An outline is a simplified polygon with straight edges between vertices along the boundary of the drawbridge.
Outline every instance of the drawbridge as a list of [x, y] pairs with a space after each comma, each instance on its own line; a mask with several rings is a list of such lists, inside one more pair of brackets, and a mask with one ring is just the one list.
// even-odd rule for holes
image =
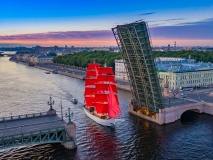
[[165, 108], [163, 100], [160, 86], [154, 62], [154, 59], [151, 47], [149, 36], [148, 28], [146, 22], [142, 21], [132, 23], [123, 25], [119, 25], [112, 29], [119, 48], [120, 48], [124, 61], [125, 66], [128, 73], [128, 77], [130, 82], [133, 99], [131, 102], [133, 106], [134, 111], [139, 111], [146, 115], [151, 117], [155, 117], [155, 114], [159, 112], [159, 109], [163, 109]]

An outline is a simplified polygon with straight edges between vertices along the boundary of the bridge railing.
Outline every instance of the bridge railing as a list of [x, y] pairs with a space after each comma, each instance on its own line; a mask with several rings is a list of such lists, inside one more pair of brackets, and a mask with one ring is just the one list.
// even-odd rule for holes
[[63, 127], [59, 127], [48, 129], [35, 131], [31, 132], [23, 133], [19, 133], [7, 136], [4, 136], [0, 137], [0, 141], [4, 139], [8, 139], [18, 137], [23, 137], [31, 135], [37, 135], [46, 133], [56, 131], [66, 130], [65, 129], [64, 125]]
[[4, 117], [0, 117], [0, 123], [2, 121], [15, 120], [25, 118], [35, 117], [47, 115], [47, 112], [41, 112], [39, 113], [35, 113], [22, 115], [12, 116]]
[[[45, 122], [35, 123], [24, 124], [10, 127], [9, 126], [5, 126], [1, 128], [0, 129], [0, 140], [2, 137], [9, 136], [23, 134], [28, 134], [32, 132], [40, 132], [44, 130], [50, 130], [54, 129], [53, 130], [58, 128], [64, 128], [64, 126], [60, 126], [60, 127], [58, 125], [58, 127], [53, 124], [56, 123], [62, 120], [58, 119], [60, 120], [43, 121]], [[40, 126], [39, 128], [38, 125], [42, 125], [43, 126], [41, 130]], [[45, 124], [52, 124], [50, 125], [46, 125], [45, 127]], [[34, 127], [28, 128], [25, 127], [29, 127], [32, 126]]]
[[48, 129], [44, 130], [29, 132], [31, 133], [16, 134], [8, 136], [1, 137], [0, 140], [0, 149], [10, 148], [10, 147], [26, 145], [36, 144], [51, 143], [62, 142], [66, 141], [66, 136], [65, 127], [59, 127], [52, 129]]

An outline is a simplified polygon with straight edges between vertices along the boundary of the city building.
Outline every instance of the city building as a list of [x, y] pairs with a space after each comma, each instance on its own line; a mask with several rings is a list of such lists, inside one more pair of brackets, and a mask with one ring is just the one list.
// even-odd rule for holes
[[156, 60], [155, 65], [157, 69], [159, 78], [160, 78], [160, 86], [163, 87], [167, 87], [173, 89], [178, 89], [184, 87], [194, 87], [194, 88], [203, 86], [212, 85], [213, 83], [213, 64], [211, 63], [197, 62], [195, 60], [191, 59], [177, 59], [175, 62], [172, 58], [170, 59], [168, 58], [160, 61]]
[[59, 47], [57, 46], [50, 47], [46, 47], [36, 46], [35, 48], [35, 52], [38, 53], [47, 54], [51, 52], [55, 52], [54, 53], [58, 50], [59, 50]]
[[213, 51], [213, 47], [209, 48], [206, 48], [206, 51]]
[[55, 57], [51, 56], [47, 56], [42, 55], [35, 57], [35, 63], [40, 64], [49, 63], [53, 63], [53, 58]]
[[[170, 57], [160, 57], [155, 59], [155, 67], [156, 67], [161, 88], [167, 87], [171, 89], [179, 89], [183, 87], [195, 87], [193, 88], [205, 86], [213, 84], [213, 64], [211, 63], [197, 62], [193, 59], [180, 58]], [[127, 78], [126, 70], [124, 66], [123, 60], [115, 60], [115, 77], [118, 79], [122, 79], [125, 75]]]
[[128, 78], [125, 66], [124, 65], [124, 61], [122, 60], [115, 60], [115, 78], [117, 79], [124, 80], [128, 80]]
[[109, 51], [109, 47], [95, 47], [90, 50], [92, 51]]
[[28, 61], [26, 61], [30, 63], [29, 64], [35, 65], [37, 61], [35, 56], [34, 55], [30, 55], [28, 58]]

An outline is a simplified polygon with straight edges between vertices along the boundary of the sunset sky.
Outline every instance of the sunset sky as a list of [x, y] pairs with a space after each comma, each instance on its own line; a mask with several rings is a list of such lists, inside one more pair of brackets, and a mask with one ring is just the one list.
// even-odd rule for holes
[[176, 40], [178, 46], [213, 46], [213, 4], [212, 0], [175, 0], [177, 1], [165, 0], [161, 1], [157, 0], [148, 1], [142, 0], [116, 0], [118, 1], [108, 0], [103, 1], [99, 0], [6, 0], [1, 1], [0, 14], [0, 46], [17, 46], [22, 45], [33, 46], [37, 45], [48, 46], [58, 45], [59, 46], [117, 46], [111, 30], [115, 26], [143, 19], [149, 23], [151, 37], [153, 46], [171, 45], [172, 46]]

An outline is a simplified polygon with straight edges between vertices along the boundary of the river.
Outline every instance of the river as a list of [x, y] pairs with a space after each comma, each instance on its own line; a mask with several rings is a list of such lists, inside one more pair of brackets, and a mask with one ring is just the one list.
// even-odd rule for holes
[[77, 150], [74, 151], [65, 149], [61, 144], [50, 144], [29, 146], [25, 146], [16, 148], [12, 148], [0, 151], [0, 159], [10, 160], [16, 160], [29, 159], [33, 160], [42, 159], [62, 160], [79, 159], [97, 160], [126, 159], [138, 159], [153, 160], [157, 159], [161, 160], [166, 159], [198, 159], [207, 160], [213, 158], [213, 117], [208, 115], [203, 114], [194, 116], [193, 120], [186, 122], [179, 121], [165, 126], [159, 126], [128, 114], [128, 102], [131, 96], [130, 92], [119, 90], [119, 98], [122, 115], [120, 118], [124, 120], [117, 125], [115, 129], [104, 127], [97, 124], [87, 117], [81, 109], [73, 105], [70, 101], [70, 97], [74, 96], [83, 104], [84, 81], [56, 74], [45, 74], [45, 71], [35, 68], [12, 62], [10, 62], [8, 57], [0, 57], [0, 117], [14, 115], [42, 112], [49, 110], [47, 103], [51, 95], [55, 103], [54, 108], [60, 112], [60, 99], [62, 100], [63, 108], [63, 113], [66, 113], [69, 106], [74, 114], [72, 120], [77, 124]]

